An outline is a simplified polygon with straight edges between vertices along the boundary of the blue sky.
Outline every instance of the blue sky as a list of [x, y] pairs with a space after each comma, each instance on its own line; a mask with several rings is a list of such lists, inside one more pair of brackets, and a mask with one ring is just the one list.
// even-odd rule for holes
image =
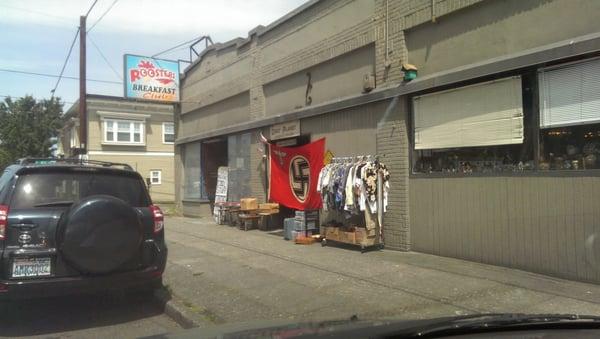
[[[88, 65], [87, 78], [121, 82], [124, 54], [152, 55], [198, 36], [208, 35], [216, 42], [223, 42], [239, 36], [246, 37], [247, 32], [258, 25], [267, 25], [302, 4], [304, 0], [117, 0], [111, 10], [88, 34], [87, 59]], [[0, 69], [53, 74], [59, 74], [72, 40], [79, 24], [79, 16], [85, 13], [94, 0], [0, 0]], [[7, 95], [18, 97], [29, 94], [37, 98], [47, 98], [58, 79], [0, 71], [0, 101]], [[74, 102], [78, 96], [78, 80], [62, 79], [55, 94], [68, 103]], [[88, 81], [87, 85], [88, 93], [123, 96], [122, 84], [111, 84]], [[115, 0], [99, 0], [87, 19], [88, 30], [111, 5]], [[78, 77], [79, 45], [77, 41], [64, 73], [68, 76]], [[188, 48], [160, 56], [167, 59], [189, 58]], [[109, 67], [91, 42], [97, 45], [118, 74]]]

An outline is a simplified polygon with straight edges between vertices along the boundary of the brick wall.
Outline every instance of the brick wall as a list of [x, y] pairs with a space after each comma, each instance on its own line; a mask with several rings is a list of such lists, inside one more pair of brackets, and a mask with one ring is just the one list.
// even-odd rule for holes
[[388, 198], [388, 208], [384, 222], [384, 234], [386, 247], [406, 251], [410, 250], [410, 238], [408, 192], [409, 159], [408, 155], [409, 149], [409, 142], [407, 126], [407, 114], [405, 97], [387, 101], [385, 111], [377, 129], [376, 136], [377, 154], [381, 156], [381, 161], [385, 163], [391, 174], [390, 183], [391, 187]]
[[266, 202], [266, 196], [265, 167], [266, 163], [263, 157], [264, 146], [259, 140], [259, 130], [253, 130], [252, 133], [250, 149], [250, 165], [251, 173], [250, 186], [253, 196], [257, 198], [259, 202]]

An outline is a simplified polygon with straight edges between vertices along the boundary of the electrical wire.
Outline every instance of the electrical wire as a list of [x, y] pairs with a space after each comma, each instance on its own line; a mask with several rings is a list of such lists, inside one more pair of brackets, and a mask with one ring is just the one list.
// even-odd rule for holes
[[87, 17], [90, 13], [96, 4], [98, 0], [94, 0], [93, 4], [91, 5], [86, 14], [85, 17]]
[[116, 70], [108, 60], [101, 50], [88, 33], [87, 36], [92, 44], [98, 52], [102, 58], [109, 67], [114, 73], [119, 80], [122, 80], [122, 78], [120, 74]]
[[180, 47], [185, 45], [196, 41], [202, 38], [203, 37], [199, 37], [195, 38], [185, 42], [179, 44], [166, 50], [160, 52], [153, 55], [152, 56], [153, 58], [160, 55], [174, 50]]
[[12, 6], [4, 4], [0, 4], [0, 7], [4, 7], [10, 9], [24, 12], [52, 18], [67, 22], [71, 22], [70, 18], [65, 17], [61, 16], [57, 16], [50, 14], [38, 11], [23, 8], [17, 7]]
[[54, 87], [51, 91], [51, 97], [53, 97], [56, 90], [57, 89], [62, 78], [66, 67], [70, 58], [72, 51], [76, 41], [79, 34], [80, 28], [78, 28], [68, 51], [68, 53], [61, 69], [60, 74]]
[[[44, 73], [32, 72], [17, 70], [0, 68], [0, 72], [4, 72], [22, 74], [47, 77], [56, 78], [60, 77], [58, 75]], [[86, 78], [87, 81], [103, 83], [119, 84], [123, 84], [122, 80], [121, 82], [106, 80], [92, 79]], [[79, 78], [78, 77], [66, 76], [62, 76], [62, 78], [66, 79], [75, 80], [79, 80]]]
[[119, 0], [114, 0], [110, 6], [108, 8], [99, 18], [87, 31], [86, 33], [90, 32], [104, 17], [113, 7], [118, 1]]

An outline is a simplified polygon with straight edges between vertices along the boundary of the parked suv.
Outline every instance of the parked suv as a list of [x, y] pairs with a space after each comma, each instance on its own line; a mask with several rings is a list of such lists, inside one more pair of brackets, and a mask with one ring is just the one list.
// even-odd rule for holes
[[23, 159], [6, 168], [0, 179], [0, 297], [35, 297], [115, 289], [156, 287], [161, 285], [167, 256], [167, 249], [164, 239], [164, 225], [163, 214], [158, 206], [153, 205], [142, 177], [128, 165], [94, 161], [43, 159]]

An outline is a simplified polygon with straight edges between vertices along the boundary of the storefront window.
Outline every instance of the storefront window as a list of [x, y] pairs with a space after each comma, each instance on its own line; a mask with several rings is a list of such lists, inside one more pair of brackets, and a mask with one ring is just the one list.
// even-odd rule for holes
[[478, 173], [513, 172], [532, 170], [534, 169], [534, 163], [529, 152], [524, 152], [523, 145], [505, 145], [504, 146], [478, 147], [428, 150], [416, 151], [417, 159], [413, 168], [415, 173], [459, 173], [463, 174]]
[[520, 172], [534, 169], [532, 134], [532, 77], [528, 75], [505, 78], [441, 92], [413, 97], [414, 142], [413, 173], [457, 173], [464, 174], [479, 173]]
[[598, 160], [600, 156], [600, 124], [594, 124], [590, 125], [585, 125], [546, 129], [541, 130], [541, 144], [540, 161], [539, 166], [540, 170], [571, 170], [594, 169], [600, 168]]
[[540, 170], [578, 170], [599, 168], [600, 146], [600, 58], [541, 70], [538, 78], [540, 91], [540, 153], [539, 166]]
[[250, 185], [251, 178], [250, 155], [253, 150], [251, 148], [251, 133], [244, 133], [242, 134], [232, 135], [228, 137], [228, 155], [229, 179], [228, 201], [240, 201], [241, 198], [253, 196]]
[[203, 199], [207, 199], [206, 192], [205, 193], [203, 178], [201, 170], [201, 144], [197, 141], [196, 143], [185, 144], [183, 154], [184, 162], [183, 177], [184, 175], [183, 193], [184, 199], [191, 199], [196, 200]]

